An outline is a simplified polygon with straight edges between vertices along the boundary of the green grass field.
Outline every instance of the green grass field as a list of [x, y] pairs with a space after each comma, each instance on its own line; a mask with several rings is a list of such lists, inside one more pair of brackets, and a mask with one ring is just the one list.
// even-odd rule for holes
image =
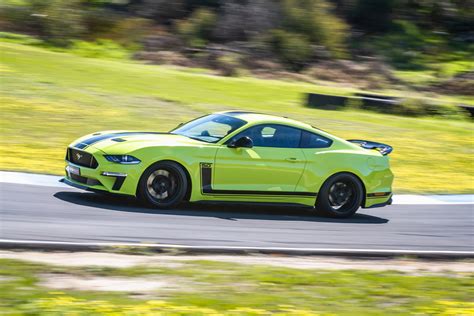
[[[474, 193], [473, 143], [474, 127], [472, 121], [441, 118], [412, 118], [351, 110], [337, 112], [312, 109], [303, 106], [304, 92], [316, 92], [346, 94], [354, 91], [347, 89], [290, 82], [263, 80], [251, 78], [232, 78], [220, 77], [162, 66], [149, 66], [127, 61], [113, 61], [85, 58], [70, 54], [54, 52], [30, 46], [0, 42], [1, 102], [1, 149], [0, 169], [62, 174], [65, 148], [75, 138], [94, 131], [115, 129], [150, 130], [166, 131], [180, 123], [202, 114], [220, 110], [235, 109], [252, 110], [281, 115], [304, 121], [344, 138], [359, 138], [388, 143], [394, 146], [391, 163], [396, 177], [395, 192], [452, 193]], [[470, 103], [474, 100], [464, 100]]]
[[[474, 308], [473, 297], [473, 279], [471, 273], [433, 275], [422, 273], [412, 274], [390, 271], [380, 272], [356, 270], [333, 271], [285, 268], [260, 265], [247, 265], [209, 261], [189, 261], [174, 267], [154, 266], [138, 266], [127, 268], [116, 268], [95, 266], [85, 267], [71, 267], [51, 266], [15, 260], [0, 259], [0, 314], [11, 315], [204, 315], [378, 315], [471, 315]], [[70, 277], [88, 280], [100, 277], [103, 283], [110, 277], [155, 279], [174, 283], [174, 288], [163, 288], [143, 293], [132, 291], [107, 292], [74, 287], [60, 290], [49, 288], [44, 282], [52, 279], [63, 280]]]

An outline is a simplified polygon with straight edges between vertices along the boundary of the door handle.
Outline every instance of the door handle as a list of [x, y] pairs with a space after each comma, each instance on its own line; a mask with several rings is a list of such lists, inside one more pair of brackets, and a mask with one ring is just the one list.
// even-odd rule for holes
[[285, 160], [291, 162], [299, 162], [303, 161], [294, 157], [288, 157], [290, 158], [286, 158]]

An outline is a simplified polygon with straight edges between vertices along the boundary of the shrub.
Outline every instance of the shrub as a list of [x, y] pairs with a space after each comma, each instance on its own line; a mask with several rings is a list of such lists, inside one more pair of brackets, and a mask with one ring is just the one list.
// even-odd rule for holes
[[325, 46], [335, 57], [344, 57], [346, 54], [346, 48], [345, 43], [347, 39], [349, 28], [345, 22], [332, 13], [334, 8], [330, 3], [325, 0], [283, 0], [283, 25], [287, 30], [305, 35], [313, 43]]
[[460, 107], [450, 104], [432, 103], [430, 103], [426, 105], [425, 110], [428, 115], [442, 116], [444, 117], [456, 119], [469, 117], [469, 113], [465, 110]]
[[391, 113], [397, 114], [405, 116], [411, 116], [415, 117], [422, 116], [438, 116], [454, 118], [462, 118], [467, 117], [467, 113], [462, 109], [454, 105], [437, 103], [427, 99], [417, 98], [407, 98], [400, 103], [395, 105], [390, 108]]
[[121, 16], [112, 10], [99, 7], [91, 7], [89, 8], [85, 8], [82, 12], [83, 17], [82, 20], [85, 30], [85, 36], [90, 39], [100, 38], [109, 33], [111, 29], [113, 29], [117, 23], [121, 22]]
[[122, 19], [115, 24], [109, 31], [109, 32], [105, 34], [106, 38], [110, 38], [119, 43], [128, 47], [137, 45], [149, 34], [151, 29], [153, 25], [151, 20], [142, 18], [136, 18], [132, 17], [130, 18]]
[[216, 68], [218, 68], [219, 69], [221, 74], [225, 76], [237, 76], [242, 72], [239, 68], [240, 63], [239, 56], [235, 54], [224, 54], [216, 58]]
[[27, 35], [20, 34], [7, 32], [0, 32], [0, 39], [5, 42], [9, 42], [27, 45], [40, 45], [44, 42], [34, 37]]
[[270, 30], [279, 27], [279, 22], [281, 19], [280, 12], [280, 7], [274, 0], [256, 0], [243, 2], [238, 0], [222, 0], [221, 8], [219, 12], [218, 21], [214, 31], [214, 35], [218, 40], [225, 41], [237, 41], [248, 40], [253, 37], [266, 33]]
[[186, 15], [186, 1], [182, 0], [143, 0], [134, 5], [135, 12], [140, 16], [147, 18], [153, 19], [158, 22], [167, 23], [173, 19], [181, 18]]
[[168, 51], [141, 51], [134, 54], [133, 58], [139, 60], [144, 60], [150, 62], [154, 64], [164, 64], [180, 66], [187, 67], [194, 67], [193, 62], [185, 56], [178, 52]]
[[0, 28], [5, 31], [20, 32], [29, 32], [34, 31], [34, 27], [31, 23], [31, 10], [25, 5], [19, 5], [16, 3], [9, 1], [4, 2], [0, 1]]
[[310, 43], [306, 36], [300, 34], [292, 33], [281, 30], [275, 30], [271, 32], [270, 43], [273, 50], [280, 58], [284, 62], [288, 65], [295, 70], [300, 70], [310, 58], [312, 53]]
[[395, 104], [391, 107], [389, 108], [391, 113], [392, 112], [396, 114], [407, 116], [421, 116], [426, 114], [426, 110], [425, 109], [426, 105], [426, 101], [422, 99], [409, 98], [397, 104]]
[[130, 52], [120, 45], [113, 41], [104, 39], [99, 39], [98, 41], [92, 42], [81, 41], [79, 40], [73, 42], [71, 46], [70, 52], [85, 57], [95, 58], [116, 59], [125, 59], [130, 56]]
[[[79, 38], [85, 31], [82, 21], [82, 13], [80, 9], [80, 0], [48, 0], [43, 2], [45, 3], [44, 9], [36, 13], [36, 17], [43, 31], [41, 35], [45, 41], [60, 46], [67, 46], [72, 39]], [[33, 2], [37, 2], [40, 0], [29, 0]]]
[[216, 17], [215, 13], [207, 9], [200, 8], [194, 11], [190, 18], [186, 20], [182, 20], [177, 23], [177, 30], [181, 37], [185, 40], [188, 45], [195, 46], [202, 46], [206, 44], [208, 40], [211, 40], [212, 32], [216, 22]]
[[446, 39], [441, 36], [422, 29], [412, 22], [403, 20], [397, 20], [393, 22], [393, 26], [392, 31], [378, 38], [374, 43], [380, 52], [398, 68], [407, 70], [420, 69], [424, 68], [429, 59], [429, 55], [434, 56], [442, 55], [439, 50], [443, 48], [446, 44]]
[[345, 103], [345, 107], [349, 109], [357, 110], [361, 110], [362, 108], [362, 100], [359, 98], [348, 98]]
[[81, 0], [26, 0], [17, 2], [10, 2], [3, 6], [2, 4], [0, 18], [7, 20], [10, 29], [22, 32], [27, 32], [38, 35], [44, 40], [58, 46], [67, 46], [71, 40], [79, 37], [84, 31], [84, 27], [82, 19]]
[[398, 2], [394, 0], [386, 0], [382, 1], [378, 0], [357, 0], [356, 4], [353, 7], [349, 15], [352, 21], [360, 27], [370, 32], [382, 32], [387, 30], [390, 28], [392, 21], [392, 15]]

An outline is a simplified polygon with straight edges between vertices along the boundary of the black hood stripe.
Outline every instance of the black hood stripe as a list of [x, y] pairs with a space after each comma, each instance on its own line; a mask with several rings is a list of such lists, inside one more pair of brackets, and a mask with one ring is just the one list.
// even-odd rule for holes
[[77, 143], [72, 146], [79, 149], [83, 149], [98, 142], [109, 139], [119, 137], [134, 135], [145, 134], [166, 134], [168, 133], [154, 132], [118, 132], [120, 133], [99, 134]]

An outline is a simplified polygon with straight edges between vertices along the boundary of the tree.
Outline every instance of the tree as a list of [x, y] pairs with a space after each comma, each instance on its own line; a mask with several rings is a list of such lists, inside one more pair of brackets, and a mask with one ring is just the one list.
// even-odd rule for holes
[[215, 13], [207, 9], [202, 8], [194, 11], [190, 18], [186, 20], [182, 20], [177, 23], [177, 31], [189, 45], [194, 46], [203, 46], [207, 41], [211, 39], [216, 20], [216, 16]]
[[133, 5], [135, 11], [139, 16], [152, 19], [160, 23], [171, 23], [172, 19], [177, 19], [185, 17], [188, 14], [185, 0], [175, 0], [171, 1], [165, 0], [142, 0], [141, 3]]
[[312, 53], [310, 43], [306, 36], [299, 34], [292, 33], [281, 30], [273, 30], [271, 36], [270, 43], [273, 49], [280, 57], [284, 62], [291, 66], [292, 69], [296, 70], [300, 70], [310, 58]]
[[216, 38], [223, 41], [247, 40], [251, 38], [264, 33], [279, 26], [281, 15], [279, 3], [273, 0], [257, 0], [253, 1], [223, 0], [219, 13], [217, 25], [214, 32]]
[[358, 0], [354, 6], [353, 10], [349, 14], [349, 19], [359, 27], [370, 32], [385, 32], [392, 26], [392, 16], [398, 3], [396, 0], [386, 0], [382, 1], [378, 0]]

